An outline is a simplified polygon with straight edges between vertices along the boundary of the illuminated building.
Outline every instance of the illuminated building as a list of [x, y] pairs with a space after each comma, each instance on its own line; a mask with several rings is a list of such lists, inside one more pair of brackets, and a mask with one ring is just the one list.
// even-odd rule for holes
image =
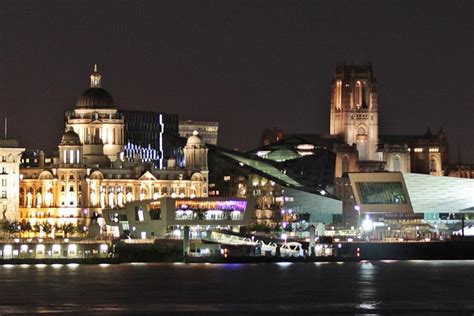
[[[449, 218], [450, 214], [471, 213], [474, 209], [474, 180], [409, 173], [391, 172], [371, 172], [367, 173], [349, 173], [348, 178], [351, 194], [347, 196], [352, 207], [344, 208], [346, 217], [353, 218], [359, 215], [364, 216], [368, 214], [375, 217], [405, 219], [418, 219], [428, 221], [437, 221]], [[353, 208], [357, 205], [358, 209]]]
[[[297, 149], [297, 145], [311, 145], [329, 150], [336, 154], [334, 173], [336, 179], [348, 172], [364, 172], [381, 170], [420, 173], [441, 176], [445, 174], [445, 168], [448, 163], [448, 142], [442, 130], [433, 135], [429, 129], [425, 134], [417, 135], [379, 135], [379, 111], [377, 81], [373, 74], [372, 65], [367, 65], [337, 65], [331, 91], [330, 116], [330, 132], [328, 136], [315, 134], [292, 134], [284, 135], [282, 131], [278, 130], [278, 138], [271, 143], [249, 152], [255, 154], [264, 153], [265, 158], [273, 159], [285, 150], [288, 156], [288, 150], [302, 156]], [[296, 154], [291, 158], [298, 158]]]
[[173, 160], [169, 160], [165, 169], [146, 161], [138, 154], [133, 157], [124, 157], [124, 117], [117, 112], [111, 95], [101, 87], [101, 76], [95, 67], [91, 80], [91, 88], [85, 91], [78, 99], [74, 113], [66, 122], [66, 130], [58, 146], [59, 156], [47, 161], [41, 151], [36, 157], [38, 163], [32, 164], [25, 160], [25, 165], [20, 171], [21, 176], [19, 204], [20, 218], [27, 220], [32, 224], [45, 221], [56, 224], [72, 223], [76, 225], [87, 225], [98, 217], [104, 208], [120, 208], [132, 201], [151, 199], [157, 199], [164, 196], [177, 197], [206, 197], [208, 184], [207, 150], [199, 135], [195, 134], [189, 138], [184, 149], [184, 159], [189, 162], [181, 168]]
[[120, 110], [119, 113], [125, 118], [125, 141], [124, 156], [129, 159], [133, 159], [136, 155], [140, 155], [142, 160], [147, 162], [150, 161], [154, 163], [156, 167], [163, 168], [167, 163], [168, 159], [180, 159], [177, 148], [184, 146], [178, 132], [179, 119], [177, 115], [164, 113], [141, 111], [130, 111]]
[[359, 161], [377, 161], [378, 159], [376, 152], [378, 140], [378, 108], [377, 99], [376, 80], [372, 72], [372, 67], [370, 66], [350, 66], [352, 67], [341, 66], [337, 67], [332, 89], [330, 121], [330, 135], [335, 135], [344, 138], [345, 142], [349, 144], [356, 144], [357, 149], [359, 156]]
[[186, 121], [179, 121], [179, 133], [181, 137], [188, 137], [192, 135], [194, 131], [198, 131], [202, 138], [204, 143], [208, 144], [217, 145], [218, 139], [218, 133], [219, 123], [215, 122], [195, 121], [188, 120]]
[[[342, 214], [342, 202], [335, 197], [329, 190], [333, 180], [332, 176], [334, 172], [334, 154], [322, 152], [314, 155], [315, 160], [308, 163], [315, 168], [314, 179], [298, 178], [295, 172], [289, 172], [288, 161], [274, 161], [246, 153], [242, 153], [214, 146], [208, 146], [210, 169], [209, 196], [223, 196], [252, 197], [256, 199], [256, 208], [255, 216], [257, 222], [272, 224], [297, 221], [303, 219], [307, 222], [328, 224], [337, 220]], [[312, 182], [312, 185], [306, 185], [304, 181]], [[312, 157], [308, 155], [305, 159]]]
[[104, 218], [109, 232], [116, 237], [123, 236], [129, 236], [134, 239], [171, 236], [181, 237], [181, 229], [185, 226], [190, 227], [191, 238], [198, 238], [205, 237], [206, 231], [220, 227], [239, 231], [240, 226], [248, 226], [253, 218], [255, 206], [253, 199], [237, 198], [221, 198], [217, 197], [186, 199], [175, 199], [163, 197], [157, 200], [146, 200], [129, 203], [125, 208], [116, 210], [104, 210]]
[[19, 169], [21, 153], [24, 151], [24, 148], [20, 148], [17, 141], [13, 139], [0, 139], [0, 209], [2, 213], [1, 219], [11, 221], [18, 220], [19, 198]]
[[85, 163], [90, 164], [95, 164], [103, 166], [107, 165], [109, 161], [116, 161], [116, 155], [122, 152], [124, 148], [124, 118], [118, 114], [114, 104], [114, 100], [110, 93], [101, 87], [101, 80], [102, 76], [97, 72], [97, 65], [90, 77], [90, 88], [84, 91], [77, 100], [73, 115], [67, 118], [66, 124], [66, 128], [70, 127], [79, 135], [81, 143], [83, 147], [83, 158]]

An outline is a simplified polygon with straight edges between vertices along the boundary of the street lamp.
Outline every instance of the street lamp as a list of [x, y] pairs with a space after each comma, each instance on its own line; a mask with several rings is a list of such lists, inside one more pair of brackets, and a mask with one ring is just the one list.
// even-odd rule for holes
[[358, 220], [357, 224], [360, 225], [361, 217], [361, 209], [360, 205], [355, 205], [354, 208], [356, 212], [357, 210], [358, 214]]
[[362, 223], [362, 229], [366, 236], [367, 241], [369, 241], [369, 232], [371, 232], [372, 231], [374, 227], [374, 223], [373, 222], [369, 217], [369, 215], [366, 215], [366, 216]]
[[366, 215], [366, 217], [362, 223], [362, 229], [366, 232], [370, 232], [373, 228], [373, 222], [369, 217], [369, 215]]

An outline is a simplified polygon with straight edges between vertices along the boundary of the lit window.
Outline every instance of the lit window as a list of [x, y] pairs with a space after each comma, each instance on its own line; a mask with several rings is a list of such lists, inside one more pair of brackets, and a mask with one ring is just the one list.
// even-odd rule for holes
[[136, 220], [140, 222], [143, 222], [144, 220], [144, 213], [142, 208], [138, 207], [136, 209]]

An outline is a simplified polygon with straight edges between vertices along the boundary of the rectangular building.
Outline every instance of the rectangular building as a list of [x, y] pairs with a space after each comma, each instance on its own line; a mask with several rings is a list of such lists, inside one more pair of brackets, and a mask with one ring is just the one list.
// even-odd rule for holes
[[219, 122], [198, 121], [194, 121], [189, 120], [185, 121], [179, 121], [179, 136], [187, 138], [192, 135], [194, 131], [197, 131], [204, 142], [204, 143], [208, 144], [217, 145], [218, 140], [218, 136]]

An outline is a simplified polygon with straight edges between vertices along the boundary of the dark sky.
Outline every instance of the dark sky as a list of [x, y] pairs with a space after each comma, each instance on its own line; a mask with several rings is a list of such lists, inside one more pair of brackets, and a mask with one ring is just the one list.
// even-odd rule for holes
[[245, 1], [196, 1], [44, 1], [1, 0], [0, 7], [0, 117], [9, 116], [9, 135], [18, 138], [23, 146], [51, 151], [56, 148], [64, 127], [63, 110], [73, 109], [77, 96], [89, 86], [89, 76], [93, 64], [98, 62], [103, 78], [103, 85], [114, 97], [118, 108], [160, 111], [179, 114], [182, 119], [220, 121], [220, 145], [249, 149], [257, 146], [262, 130], [266, 127], [277, 126], [288, 132], [328, 133], [330, 88], [336, 63], [372, 61], [379, 86], [380, 134], [422, 134], [429, 125], [434, 132], [443, 126], [450, 142], [451, 157], [455, 159], [460, 144], [464, 161], [474, 161], [473, 1]]

